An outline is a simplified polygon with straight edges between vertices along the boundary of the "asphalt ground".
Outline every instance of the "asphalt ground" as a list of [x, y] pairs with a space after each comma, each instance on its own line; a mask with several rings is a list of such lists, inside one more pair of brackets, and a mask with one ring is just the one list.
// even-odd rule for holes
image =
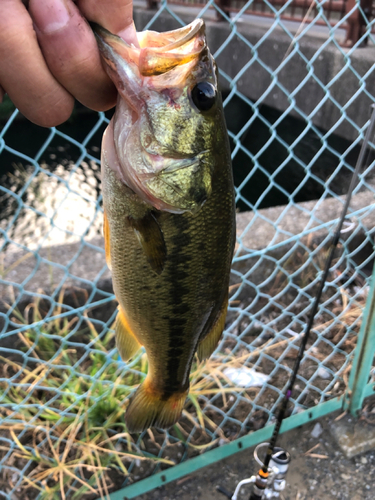
[[[278, 444], [290, 453], [291, 461], [287, 476], [287, 484], [280, 500], [373, 500], [375, 496], [375, 448], [348, 459], [335, 441], [331, 428], [339, 424], [340, 413], [335, 413], [327, 417], [315, 421], [281, 435]], [[219, 485], [229, 492], [233, 492], [238, 482], [257, 472], [258, 468], [253, 456], [254, 448], [251, 448], [203, 469], [196, 473], [182, 478], [139, 497], [140, 500], [226, 500], [226, 496], [217, 491]], [[375, 414], [373, 425], [371, 419], [362, 417], [353, 421], [354, 427], [367, 425], [375, 429]], [[237, 500], [248, 500], [250, 492], [249, 486], [244, 486]]]

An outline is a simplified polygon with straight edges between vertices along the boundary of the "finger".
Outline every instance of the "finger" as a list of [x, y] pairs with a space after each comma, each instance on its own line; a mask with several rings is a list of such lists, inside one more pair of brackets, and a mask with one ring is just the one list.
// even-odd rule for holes
[[4, 89], [0, 86], [0, 104], [2, 103], [5, 93]]
[[78, 4], [80, 10], [87, 19], [99, 24], [108, 30], [122, 37], [127, 43], [139, 46], [133, 21], [133, 7], [132, 0], [103, 0], [99, 2], [96, 0], [78, 0], [77, 4]]
[[21, 0], [1, 0], [0, 31], [0, 84], [18, 109], [31, 121], [42, 126], [54, 126], [68, 119], [74, 106], [74, 99], [52, 75], [49, 70], [40, 50], [30, 16]]
[[29, 12], [33, 19], [39, 43], [45, 59], [52, 74], [76, 99], [86, 106], [97, 111], [106, 110], [116, 105], [116, 90], [113, 84], [103, 69], [95, 37], [87, 22], [83, 19], [77, 7], [69, 0], [29, 0]]

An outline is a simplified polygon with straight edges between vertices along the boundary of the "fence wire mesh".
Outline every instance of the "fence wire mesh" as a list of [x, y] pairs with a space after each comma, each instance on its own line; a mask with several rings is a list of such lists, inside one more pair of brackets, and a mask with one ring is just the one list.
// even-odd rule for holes
[[[365, 16], [358, 4], [332, 28], [325, 15], [325, 2], [313, 3], [315, 16], [304, 26], [280, 19], [293, 2], [277, 5], [263, 0], [273, 19], [264, 20], [245, 14], [253, 2], [244, 4], [230, 17], [211, 1], [200, 8], [162, 3], [155, 12], [145, 11], [142, 1], [134, 3], [137, 29], [171, 30], [199, 16], [206, 19], [209, 43], [219, 66], [232, 152], [237, 199], [237, 244], [232, 269], [229, 310], [224, 335], [214, 355], [205, 364], [193, 364], [190, 394], [181, 419], [170, 431], [150, 430], [140, 435], [129, 435], [122, 419], [129, 397], [147, 373], [147, 360], [143, 351], [128, 364], [119, 360], [112, 335], [117, 307], [104, 257], [99, 166], [101, 137], [111, 113], [91, 113], [77, 105], [72, 120], [59, 127], [45, 130], [25, 121], [7, 100], [1, 106], [3, 128], [0, 137], [0, 235], [1, 250], [0, 277], [0, 499], [96, 498], [271, 423], [292, 367], [328, 249], [330, 233], [336, 224], [368, 121], [374, 83], [372, 22], [367, 18], [362, 38], [350, 49], [342, 49], [339, 43], [345, 36], [342, 28], [356, 8]], [[373, 237], [375, 187], [371, 146], [366, 164], [360, 175], [338, 251], [300, 371], [289, 413], [296, 413], [345, 393], [374, 258]], [[218, 8], [226, 21], [212, 22]], [[368, 48], [358, 48], [366, 39]]]

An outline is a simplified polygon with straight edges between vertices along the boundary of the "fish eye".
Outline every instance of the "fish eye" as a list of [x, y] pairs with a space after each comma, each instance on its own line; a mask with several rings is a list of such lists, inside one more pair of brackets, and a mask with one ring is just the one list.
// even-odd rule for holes
[[194, 86], [191, 91], [191, 97], [194, 104], [200, 111], [208, 111], [212, 107], [216, 100], [216, 92], [215, 88], [211, 83], [207, 82], [201, 81]]

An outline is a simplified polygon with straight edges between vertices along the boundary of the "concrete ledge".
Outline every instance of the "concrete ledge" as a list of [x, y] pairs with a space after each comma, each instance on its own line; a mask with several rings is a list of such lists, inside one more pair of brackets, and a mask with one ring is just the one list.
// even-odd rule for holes
[[[344, 36], [342, 30], [334, 30], [337, 40], [329, 40], [330, 34], [329, 30], [309, 24], [304, 27], [304, 33], [291, 45], [294, 35], [301, 24], [282, 21], [278, 25], [273, 18], [266, 19], [248, 15], [243, 15], [233, 28], [226, 22], [217, 23], [213, 21], [215, 14], [213, 10], [207, 10], [203, 17], [206, 21], [208, 45], [213, 54], [219, 51], [216, 57], [217, 64], [231, 79], [236, 78], [241, 71], [241, 77], [236, 80], [236, 87], [240, 92], [259, 105], [266, 104], [280, 111], [288, 110], [289, 115], [302, 119], [301, 112], [309, 117], [315, 125], [327, 131], [335, 126], [334, 133], [349, 140], [355, 140], [358, 136], [358, 131], [351, 121], [361, 129], [370, 117], [370, 106], [375, 100], [373, 92], [375, 85], [375, 46], [353, 50], [338, 48], [338, 43]], [[179, 28], [180, 24], [168, 13], [162, 12], [152, 24], [152, 30], [163, 31]], [[143, 30], [156, 13], [142, 9], [143, 2], [137, 1], [135, 5], [134, 17], [137, 30]], [[168, 8], [174, 12], [186, 23], [191, 22], [202, 10], [189, 6], [169, 5]], [[229, 89], [229, 82], [222, 77], [221, 86], [223, 90]], [[283, 60], [288, 52], [287, 65]], [[339, 73], [341, 78], [335, 80]], [[328, 86], [329, 90], [323, 90]]]
[[[322, 229], [313, 229], [340, 217], [344, 202], [346, 197], [340, 197], [299, 203], [292, 206], [278, 206], [259, 210], [256, 214], [252, 212], [245, 212], [237, 214], [237, 237], [241, 240], [242, 250], [258, 250], [275, 245], [310, 229], [313, 238], [325, 236], [328, 232], [326, 228]], [[375, 230], [375, 193], [369, 190], [353, 196], [350, 205], [349, 214], [367, 208], [360, 216], [352, 217], [353, 228], [359, 225], [371, 233]]]
[[330, 427], [331, 432], [339, 447], [347, 458], [351, 458], [361, 453], [363, 453], [375, 448], [375, 427], [362, 420], [358, 420], [346, 415], [345, 417], [338, 421], [333, 421]]
[[[48, 294], [63, 282], [65, 286], [78, 286], [110, 279], [110, 273], [105, 264], [103, 236], [97, 237], [73, 243], [48, 246], [43, 248], [39, 252], [15, 251], [13, 245], [3, 254], [3, 279], [14, 284], [13, 286], [0, 285], [0, 299], [20, 296], [18, 290], [22, 285], [24, 293], [43, 292]], [[257, 212], [245, 212], [237, 214], [237, 255], [248, 254], [250, 259], [255, 251], [264, 250], [264, 254], [278, 258], [286, 253], [291, 245], [287, 244], [287, 240], [302, 233], [308, 228], [312, 228], [311, 235], [304, 238], [304, 243], [310, 246], [317, 241], [321, 241], [328, 233], [327, 228], [315, 230], [321, 224], [336, 219], [340, 216], [343, 204], [343, 198], [335, 199], [329, 198], [324, 200], [306, 202], [290, 206], [281, 206], [262, 209]], [[350, 211], [364, 210], [360, 217], [352, 217], [353, 225], [345, 236], [349, 236], [359, 229], [361, 241], [354, 240], [350, 243], [354, 248], [362, 242], [366, 232], [374, 235], [375, 207], [374, 192], [366, 191], [353, 196]], [[373, 250], [370, 243], [368, 248], [356, 257], [364, 261]], [[241, 271], [245, 273], [250, 264], [248, 258], [240, 266]], [[264, 279], [266, 272], [263, 267], [259, 272], [259, 279]], [[281, 242], [276, 251], [272, 248]], [[252, 279], [257, 282], [257, 277], [252, 274]]]

